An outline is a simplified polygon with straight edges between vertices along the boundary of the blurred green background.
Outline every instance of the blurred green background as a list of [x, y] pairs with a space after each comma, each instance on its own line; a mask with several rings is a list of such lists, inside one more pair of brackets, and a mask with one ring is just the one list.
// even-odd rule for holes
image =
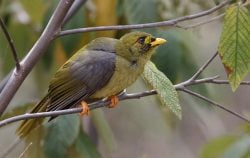
[[[9, 151], [6, 157], [18, 157], [22, 152], [24, 157], [54, 157], [95, 158], [102, 157], [107, 158], [114, 157], [129, 158], [133, 157], [138, 158], [160, 158], [164, 157], [171, 158], [192, 158], [196, 157], [207, 158], [225, 157], [240, 158], [250, 158], [250, 126], [232, 115], [183, 93], [179, 93], [183, 117], [181, 121], [171, 112], [162, 110], [159, 102], [155, 96], [145, 97], [138, 100], [130, 100], [122, 101], [116, 109], [99, 109], [91, 112], [90, 116], [81, 118], [77, 115], [62, 116], [47, 124], [34, 132], [26, 142], [22, 141]], [[160, 21], [195, 13], [213, 7], [215, 1], [191, 0], [173, 0], [88, 0], [68, 22], [63, 29], [108, 25], [129, 24], [134, 24]], [[155, 28], [143, 30], [156, 36], [166, 38], [168, 43], [160, 47], [152, 60], [163, 73], [175, 84], [186, 80], [191, 77], [204, 62], [216, 51], [220, 36], [222, 21], [216, 21], [197, 28], [186, 30], [171, 28]], [[22, 85], [2, 119], [19, 114], [24, 113], [40, 99], [46, 92], [50, 79], [58, 68], [76, 51], [91, 40], [101, 36], [106, 36], [118, 38], [130, 30], [112, 31], [92, 32], [66, 36], [56, 39]], [[22, 0], [16, 1], [0, 0], [0, 15], [3, 19], [14, 41], [20, 59], [24, 57], [42, 32], [59, 0], [50, 1], [44, 0]], [[249, 99], [248, 95], [250, 91], [247, 86], [241, 86], [234, 94], [228, 85], [217, 85], [207, 84], [202, 86], [194, 86], [193, 90], [205, 95], [223, 104], [229, 108], [246, 116], [250, 117]], [[14, 66], [13, 58], [5, 37], [1, 29], [0, 34], [0, 76], [1, 80], [9, 73]], [[15, 130], [19, 122], [0, 128], [0, 157], [4, 154], [11, 144], [16, 140]], [[218, 57], [202, 75], [206, 77], [218, 75], [225, 78], [225, 73]], [[139, 92], [148, 89], [141, 78], [134, 85], [128, 88], [128, 92]], [[185, 22], [186, 26], [195, 22]]]

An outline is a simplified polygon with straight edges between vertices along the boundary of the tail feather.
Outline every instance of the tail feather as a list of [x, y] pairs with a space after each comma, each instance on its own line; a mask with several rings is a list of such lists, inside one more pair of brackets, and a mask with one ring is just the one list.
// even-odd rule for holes
[[[44, 119], [45, 118], [40, 118], [36, 119], [32, 119], [24, 120], [20, 125], [16, 131], [17, 135], [19, 135], [19, 137], [24, 137], [28, 135], [31, 131], [41, 125]], [[32, 109], [30, 113], [32, 113], [45, 112], [49, 103], [49, 99], [48, 95], [46, 96]]]

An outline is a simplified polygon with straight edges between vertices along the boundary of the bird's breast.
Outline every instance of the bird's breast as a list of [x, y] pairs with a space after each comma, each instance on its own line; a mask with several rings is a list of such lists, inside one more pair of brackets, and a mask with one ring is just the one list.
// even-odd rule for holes
[[135, 82], [138, 77], [140, 76], [143, 71], [144, 65], [140, 64], [136, 62], [135, 61], [131, 62], [123, 58], [124, 57], [117, 56], [116, 59], [115, 72], [114, 70], [113, 75], [107, 85], [106, 85], [102, 88], [93, 94], [90, 98], [102, 98], [117, 94], [118, 93], [125, 89]]

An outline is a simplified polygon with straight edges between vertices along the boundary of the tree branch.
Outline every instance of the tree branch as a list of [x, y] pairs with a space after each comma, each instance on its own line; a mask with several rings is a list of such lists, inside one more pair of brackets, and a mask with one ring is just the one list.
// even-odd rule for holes
[[40, 37], [28, 53], [25, 58], [21, 61], [20, 65], [21, 65], [20, 71], [17, 71], [17, 69], [14, 69], [8, 82], [0, 94], [0, 116], [1, 116], [16, 92], [26, 77], [38, 61], [42, 55], [47, 49], [49, 46], [51, 42], [56, 36], [56, 34], [60, 31], [62, 23], [69, 9], [74, 1], [75, 0], [61, 0], [58, 5], [45, 29]]
[[[5, 109], [15, 93], [25, 78], [39, 58], [47, 48], [52, 40], [57, 36], [61, 36], [74, 33], [94, 31], [129, 29], [134, 29], [154, 27], [169, 26], [176, 26], [180, 22], [197, 18], [210, 14], [228, 4], [231, 1], [225, 1], [217, 6], [206, 11], [191, 15], [182, 17], [175, 19], [156, 23], [152, 23], [133, 25], [104, 26], [87, 28], [83, 28], [71, 30], [68, 30], [60, 32], [60, 28], [65, 21], [65, 16], [73, 2], [73, 0], [62, 0], [55, 11], [43, 33], [39, 39], [21, 63], [22, 67], [22, 71], [18, 71], [14, 70], [10, 79], [0, 95], [0, 116]], [[186, 81], [179, 84], [175, 85], [176, 90], [180, 90], [204, 100], [244, 120], [249, 122], [249, 120], [237, 113], [232, 111], [217, 103], [197, 93], [191, 91], [185, 88], [185, 87], [202, 83], [228, 84], [228, 80], [216, 80], [218, 76], [211, 77], [209, 78], [197, 79], [200, 75], [214, 59], [218, 53], [216, 52], [190, 79]], [[44, 117], [50, 117], [75, 113], [80, 113], [82, 110], [82, 108], [73, 108], [71, 109], [56, 111], [19, 115], [0, 121], [0, 127], [16, 121]], [[152, 90], [143, 92], [130, 94], [124, 93], [118, 96], [119, 100], [134, 99], [138, 99], [146, 96], [153, 95], [157, 94], [156, 90]], [[110, 101], [106, 99], [95, 102], [89, 105], [90, 110], [98, 108], [104, 107], [110, 104]], [[242, 84], [246, 84], [250, 85], [250, 82], [242, 82]]]
[[175, 86], [175, 87], [177, 90], [185, 87], [186, 86], [193, 85], [201, 83], [205, 83], [206, 82], [211, 81], [219, 77], [220, 76], [211, 77], [213, 78], [208, 78], [201, 80], [196, 80], [200, 75], [209, 65], [215, 58], [218, 54], [217, 50], [216, 53], [212, 55], [212, 57], [207, 60], [204, 64], [204, 65], [200, 67], [198, 71], [189, 79], [188, 80], [176, 85]]
[[211, 83], [220, 76], [213, 76], [215, 77], [211, 77], [195, 80], [190, 80], [190, 79], [181, 83], [177, 84], [174, 86], [176, 90], [181, 90], [182, 88], [194, 85], [205, 83]]
[[20, 69], [20, 65], [19, 60], [17, 54], [17, 52], [14, 45], [12, 38], [11, 38], [9, 33], [4, 23], [2, 18], [0, 16], [0, 25], [5, 35], [7, 40], [12, 52], [14, 60], [15, 60], [16, 66], [16, 70], [19, 71]]
[[25, 148], [19, 156], [18, 158], [23, 158], [23, 157], [25, 153], [30, 147], [30, 146], [34, 144], [31, 142], [25, 147]]
[[[51, 117], [55, 116], [71, 114], [76, 113], [80, 113], [82, 110], [81, 106], [80, 107], [74, 108], [63, 110], [54, 111], [37, 113], [28, 113], [21, 115], [16, 116], [0, 121], [0, 127], [4, 126], [8, 124], [22, 120], [38, 118], [45, 117]], [[185, 83], [185, 86], [180, 86], [182, 83], [175, 85], [176, 90], [180, 91], [184, 91], [202, 99], [226, 111], [240, 118], [245, 121], [250, 122], [248, 119], [235, 112], [232, 111], [226, 108], [222, 105], [215, 102], [199, 94], [186, 89], [185, 87], [188, 86], [189, 86], [202, 83], [213, 83], [213, 81], [219, 82], [222, 81], [224, 85], [229, 83], [225, 80], [213, 80], [218, 77], [216, 76], [214, 77], [207, 78], [196, 80], [193, 83], [189, 82], [182, 82]], [[128, 93], [123, 93], [120, 95], [118, 97], [120, 101], [130, 99], [139, 99], [142, 97], [144, 97], [157, 94], [157, 90], [149, 90], [149, 91], [127, 94]], [[110, 100], [104, 99], [99, 101], [89, 104], [90, 111], [98, 108], [105, 107], [111, 104]], [[246, 81], [248, 82], [243, 82], [249, 84], [250, 84], [250, 81]]]
[[[208, 100], [202, 96], [186, 89], [185, 87], [199, 84], [204, 83], [226, 84], [230, 83], [226, 80], [216, 80], [219, 76], [210, 77], [196, 80], [198, 77], [207, 67], [215, 58], [217, 56], [217, 52], [216, 52], [194, 75], [189, 79], [188, 80], [181, 83], [174, 85], [175, 89], [180, 91], [184, 91], [193, 95], [201, 98], [215, 105], [244, 120], [248, 122], [250, 121], [239, 114], [232, 111], [215, 102]], [[29, 113], [12, 117], [4, 120], [0, 121], [0, 127], [1, 127], [10, 123], [22, 120], [37, 118], [44, 117], [50, 117], [75, 113], [80, 113], [83, 109], [78, 107], [79, 108], [73, 108], [64, 110], [36, 113]], [[132, 94], [122, 93], [118, 96], [119, 100], [134, 99], [138, 99], [146, 96], [158, 94], [156, 90], [149, 90], [151, 91], [146, 91]], [[102, 100], [89, 104], [90, 111], [91, 110], [103, 107], [104, 107], [111, 104], [110, 100], [105, 99], [107, 100]], [[244, 84], [250, 85], [250, 81], [245, 81], [241, 83]]]
[[[69, 30], [60, 32], [60, 29], [69, 10], [74, 0], [63, 0], [59, 2], [59, 3], [46, 28], [41, 36], [29, 52], [27, 56], [22, 60], [21, 65], [21, 71], [17, 71], [17, 69], [13, 70], [10, 78], [0, 94], [0, 116], [4, 112], [10, 101], [28, 74], [48, 47], [52, 40], [58, 35], [65, 35], [69, 33], [79, 33], [79, 29], [73, 30]], [[122, 29], [141, 28], [154, 27], [167, 26], [171, 26], [175, 25], [180, 22], [197, 18], [210, 14], [223, 7], [228, 4], [231, 0], [227, 0], [216, 6], [206, 11], [201, 12], [196, 14], [186, 16], [171, 20], [156, 23], [152, 23], [135, 25], [122, 25], [106, 27], [80, 28], [80, 32], [93, 31], [107, 30], [112, 29]], [[77, 9], [72, 8], [76, 11]]]
[[[212, 80], [206, 83], [222, 84], [229, 84], [229, 81], [227, 80]], [[242, 85], [250, 85], [250, 81], [243, 81], [239, 84]]]
[[209, 65], [214, 59], [218, 54], [217, 50], [216, 52], [210, 59], [209, 58], [207, 62], [205, 62], [205, 64], [192, 76], [189, 80], [191, 81], [197, 79], [200, 75]]
[[[62, 26], [64, 26], [72, 17], [79, 9], [87, 0], [75, 0], [75, 1], [70, 8], [63, 21]], [[9, 73], [9, 74], [5, 76], [5, 78], [1, 81], [0, 82], [0, 94], [2, 90], [6, 84], [10, 77], [13, 70], [10, 72]]]
[[177, 25], [178, 28], [187, 29], [193, 28], [206, 24], [217, 20], [221, 18], [226, 14], [224, 13], [222, 14], [220, 14], [220, 15], [207, 20], [201, 21], [201, 22], [190, 25], [184, 26], [181, 25]]
[[250, 120], [249, 120], [240, 114], [229, 109], [224, 106], [223, 105], [209, 99], [210, 98], [205, 97], [202, 95], [194, 92], [185, 88], [181, 89], [180, 90], [189, 94], [205, 101], [217, 107], [226, 111], [239, 118], [249, 123], [250, 123]]
[[216, 11], [225, 6], [231, 2], [231, 0], [226, 0], [220, 4], [208, 10], [194, 14], [177, 18], [175, 19], [164, 21], [152, 23], [139, 24], [129, 25], [123, 25], [107, 26], [89, 27], [84, 28], [80, 28], [69, 30], [61, 31], [60, 35], [59, 33], [58, 35], [60, 36], [64, 36], [66, 35], [80, 33], [98, 31], [119, 30], [131, 29], [135, 29], [150, 28], [157, 27], [176, 26], [180, 22], [181, 22], [198, 18], [208, 15]]
[[71, 7], [70, 8], [63, 21], [62, 24], [63, 25], [69, 21], [70, 19], [78, 10], [87, 0], [75, 0], [75, 1]]
[[[0, 121], [0, 127], [4, 126], [10, 123], [16, 122], [22, 120], [38, 118], [45, 117], [51, 117], [55, 116], [71, 114], [76, 113], [80, 113], [82, 110], [81, 106], [76, 108], [74, 108], [63, 110], [54, 111], [37, 113], [28, 113], [21, 115], [16, 116]], [[139, 99], [139, 98], [151, 95], [157, 94], [158, 93], [154, 90], [149, 90], [151, 91], [148, 91], [136, 93], [131, 94], [123, 93], [120, 95], [118, 97], [121, 102], [121, 100], [134, 99]], [[102, 100], [89, 104], [89, 109], [92, 110], [103, 107], [105, 107], [111, 104], [110, 100], [105, 99], [103, 100]]]

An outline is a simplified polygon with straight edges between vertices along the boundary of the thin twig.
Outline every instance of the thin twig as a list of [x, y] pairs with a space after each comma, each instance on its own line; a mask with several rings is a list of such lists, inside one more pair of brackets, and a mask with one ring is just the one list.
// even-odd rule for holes
[[207, 62], [205, 62], [205, 64], [201, 67], [199, 69], [189, 80], [192, 81], [198, 78], [200, 75], [207, 67], [214, 59], [218, 54], [218, 52], [216, 52], [210, 59], [209, 58]]
[[170, 20], [158, 22], [141, 24], [127, 25], [123, 25], [107, 26], [89, 27], [84, 28], [80, 28], [62, 31], [57, 35], [62, 36], [72, 34], [88, 32], [97, 31], [119, 30], [132, 29], [136, 29], [149, 28], [158, 27], [175, 26], [180, 22], [181, 22], [198, 18], [208, 15], [216, 11], [230, 3], [230, 0], [227, 0], [216, 6], [212, 8], [205, 11], [194, 14], [189, 15]]
[[14, 69], [12, 73], [10, 78], [0, 94], [0, 116], [1, 116], [3, 112], [4, 112], [8, 105], [20, 86], [22, 84], [26, 77], [35, 65], [39, 60], [41, 56], [45, 53], [52, 41], [60, 31], [64, 17], [65, 17], [74, 0], [61, 0], [58, 5], [50, 19], [45, 29], [42, 34], [25, 57], [20, 63], [22, 65], [21, 69], [23, 69], [21, 71], [17, 71]]
[[179, 90], [185, 87], [190, 86], [191, 86], [204, 83], [211, 83], [220, 76], [218, 76], [217, 74], [217, 76], [205, 78], [196, 80], [190, 80], [190, 79], [181, 83], [174, 85], [174, 86], [176, 90]]
[[15, 60], [17, 72], [18, 71], [20, 70], [20, 65], [19, 60], [17, 54], [17, 52], [15, 48], [14, 43], [6, 27], [2, 18], [0, 16], [0, 25], [5, 35], [7, 40], [12, 52], [14, 60]]
[[20, 154], [18, 158], [22, 158], [27, 150], [28, 150], [33, 143], [32, 142], [30, 143], [25, 147], [24, 151]]
[[180, 90], [184, 92], [185, 92], [191, 95], [201, 99], [217, 107], [219, 107], [219, 108], [224, 110], [241, 119], [249, 123], [250, 123], [250, 120], [246, 118], [240, 114], [231, 110], [227, 108], [221, 104], [218, 103], [214, 101], [209, 99], [210, 98], [205, 97], [202, 95], [194, 92], [185, 88], [184, 88]]
[[[227, 80], [212, 80], [206, 83], [222, 84], [229, 84], [229, 81]], [[250, 81], [243, 81], [239, 84], [242, 85], [250, 85]]]
[[211, 81], [219, 77], [220, 76], [215, 76], [210, 78], [206, 78], [201, 80], [196, 80], [200, 75], [208, 66], [215, 58], [218, 54], [217, 50], [216, 53], [204, 63], [192, 77], [186, 81], [183, 82], [176, 85], [175, 86], [176, 90], [184, 88], [186, 86], [193, 85], [201, 83], [205, 83], [209, 81]]
[[[19, 115], [0, 121], [0, 127], [4, 126], [8, 124], [22, 120], [38, 118], [45, 117], [51, 117], [55, 116], [71, 114], [75, 113], [79, 113], [83, 110], [79, 106], [78, 108], [74, 108], [63, 110], [54, 111], [37, 113], [26, 113], [28, 114]], [[216, 83], [228, 84], [228, 81], [224, 80], [213, 80], [219, 76], [213, 76], [215, 77], [206, 78], [192, 81], [192, 84], [189, 80], [174, 86], [176, 90], [181, 91], [190, 91], [184, 88], [185, 87], [202, 83], [211, 83], [214, 81], [218, 82]], [[119, 100], [135, 99], [139, 99], [139, 98], [157, 94], [157, 90], [151, 90], [147, 91], [129, 94], [125, 93], [122, 93], [122, 94], [118, 96]], [[209, 102], [212, 104], [217, 106], [232, 114], [235, 114], [235, 116], [239, 117], [248, 122], [250, 121], [248, 120], [239, 114], [228, 109], [217, 103], [210, 100], [206, 100], [207, 98], [199, 94], [192, 92], [196, 96], [201, 98]], [[98, 108], [105, 107], [111, 103], [110, 100], [102, 100], [89, 104], [90, 111]], [[250, 81], [246, 81], [242, 83], [250, 84]]]
[[64, 19], [62, 25], [66, 24], [71, 18], [79, 9], [79, 8], [84, 5], [87, 0], [75, 0], [75, 1], [69, 10]]
[[[74, 0], [61, 0], [58, 5], [56, 9], [44, 31], [41, 36], [27, 55], [21, 63], [22, 67], [22, 71], [17, 72], [16, 70], [13, 71], [11, 76], [8, 82], [0, 94], [0, 116], [2, 115], [9, 103], [20, 86], [26, 77], [43, 54], [49, 46], [52, 40], [56, 38], [56, 35], [62, 35], [67, 32], [60, 32], [61, 27], [64, 19]], [[143, 24], [136, 25], [117, 26], [105, 27], [104, 30], [117, 28], [120, 29], [124, 29], [127, 27], [131, 28], [135, 28], [158, 27], [166, 25], [174, 25], [178, 22], [198, 18], [212, 13], [228, 4], [232, 0], [227, 0], [216, 6], [206, 11], [191, 15], [182, 17], [164, 22]], [[98, 28], [82, 28], [80, 31], [88, 31], [93, 30], [91, 31], [103, 29], [103, 26]], [[68, 29], [68, 33], [72, 31]]]
[[[0, 127], [7, 125], [7, 124], [22, 120], [38, 118], [45, 117], [51, 117], [60, 115], [64, 115], [76, 113], [80, 113], [82, 110], [82, 108], [78, 107], [79, 108], [74, 108], [63, 110], [54, 111], [37, 113], [29, 113], [21, 115], [18, 115], [4, 120], [0, 121]], [[147, 91], [136, 93], [131, 94], [123, 93], [123, 94], [118, 96], [119, 100], [136, 99], [147, 96], [156, 94], [158, 93], [154, 90], [149, 90], [151, 91]], [[89, 109], [92, 110], [96, 109], [97, 108], [106, 107], [106, 106], [111, 104], [110, 100], [102, 100], [89, 104]]]
[[224, 13], [222, 14], [221, 14], [217, 16], [207, 20], [201, 21], [201, 22], [190, 25], [185, 26], [179, 25], [176, 26], [183, 29], [188, 29], [197, 27], [205, 24], [210, 23], [217, 20], [221, 18], [226, 14]]

